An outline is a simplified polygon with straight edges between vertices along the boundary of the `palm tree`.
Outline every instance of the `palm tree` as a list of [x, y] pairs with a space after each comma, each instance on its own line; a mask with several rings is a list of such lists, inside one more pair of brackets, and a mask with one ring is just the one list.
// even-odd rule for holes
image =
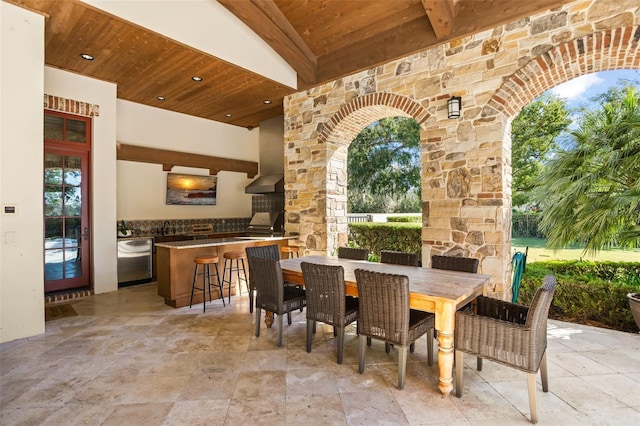
[[548, 247], [561, 248], [575, 242], [586, 243], [585, 251], [595, 253], [609, 244], [636, 243], [640, 237], [640, 93], [637, 88], [629, 86], [606, 99], [601, 108], [586, 113], [578, 129], [572, 132], [573, 146], [558, 153], [547, 166], [537, 189], [537, 198], [546, 207], [540, 227], [548, 237]]

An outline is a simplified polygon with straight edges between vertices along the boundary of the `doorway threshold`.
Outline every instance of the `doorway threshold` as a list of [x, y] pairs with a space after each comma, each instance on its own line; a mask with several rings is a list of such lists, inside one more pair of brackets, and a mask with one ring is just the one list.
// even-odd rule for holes
[[75, 290], [67, 292], [61, 293], [54, 293], [45, 295], [45, 305], [48, 304], [54, 303], [76, 299], [89, 296], [93, 294], [92, 290], [86, 289], [81, 290]]

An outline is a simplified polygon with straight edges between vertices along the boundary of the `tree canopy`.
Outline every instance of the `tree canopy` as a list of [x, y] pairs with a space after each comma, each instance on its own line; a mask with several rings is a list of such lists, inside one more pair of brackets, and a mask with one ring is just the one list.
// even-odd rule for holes
[[383, 119], [368, 126], [352, 141], [348, 151], [348, 211], [353, 213], [370, 212], [421, 212], [421, 192], [420, 127], [414, 119], [402, 117], [392, 117]]
[[526, 106], [512, 122], [512, 190], [513, 198], [511, 203], [515, 206], [523, 205], [531, 202], [531, 192], [538, 181], [548, 155], [557, 148], [556, 140], [557, 136], [566, 131], [571, 122], [568, 109], [563, 99], [553, 95], [546, 94], [537, 98]]
[[560, 248], [574, 242], [586, 243], [586, 251], [595, 252], [610, 244], [637, 242], [640, 236], [640, 93], [636, 87], [630, 86], [621, 91], [612, 90], [604, 99], [602, 106], [584, 114], [578, 129], [570, 133], [573, 140], [572, 146], [558, 152], [545, 169], [538, 190], [537, 199], [546, 207], [540, 226], [548, 237], [548, 245], [552, 248]]

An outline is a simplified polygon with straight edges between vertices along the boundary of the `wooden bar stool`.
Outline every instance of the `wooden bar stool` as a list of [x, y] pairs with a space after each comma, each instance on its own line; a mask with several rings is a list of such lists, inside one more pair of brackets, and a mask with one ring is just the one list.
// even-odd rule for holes
[[[222, 284], [220, 280], [218, 269], [218, 256], [212, 255], [196, 256], [194, 259], [195, 267], [190, 302], [190, 307], [191, 309], [194, 292], [197, 289], [203, 291], [203, 312], [206, 312], [206, 293], [208, 289], [210, 304], [212, 300], [211, 286], [216, 285], [220, 292], [224, 307], [225, 304], [222, 289]], [[198, 288], [196, 284], [198, 275], [203, 275], [203, 286]], [[212, 284], [211, 279], [212, 275], [211, 270], [212, 264], [215, 275], [216, 282]], [[198, 272], [200, 264], [202, 267], [202, 272]]]
[[288, 258], [299, 257], [300, 247], [296, 246], [282, 246], [281, 248], [280, 246], [281, 257], [284, 258]]
[[[228, 283], [229, 288], [228, 292], [229, 302], [230, 303], [233, 273], [236, 272], [238, 279], [239, 288], [238, 289], [240, 295], [241, 293], [241, 285], [239, 281], [243, 281], [248, 293], [250, 291], [246, 273], [244, 259], [246, 254], [242, 251], [233, 251], [229, 252], [225, 252], [223, 256], [225, 260], [223, 274], [221, 291], [225, 284]], [[227, 272], [229, 276], [227, 280]]]

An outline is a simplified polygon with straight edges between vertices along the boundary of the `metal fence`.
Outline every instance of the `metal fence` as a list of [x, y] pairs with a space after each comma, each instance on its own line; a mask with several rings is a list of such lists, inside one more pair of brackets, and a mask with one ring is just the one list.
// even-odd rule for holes
[[542, 216], [538, 214], [539, 215], [520, 215], [512, 217], [512, 237], [519, 238], [547, 238], [539, 229], [538, 226]]
[[358, 214], [352, 213], [354, 214], [348, 214], [347, 217], [347, 221], [348, 223], [361, 222], [372, 222], [373, 220], [372, 215], [370, 214]]

